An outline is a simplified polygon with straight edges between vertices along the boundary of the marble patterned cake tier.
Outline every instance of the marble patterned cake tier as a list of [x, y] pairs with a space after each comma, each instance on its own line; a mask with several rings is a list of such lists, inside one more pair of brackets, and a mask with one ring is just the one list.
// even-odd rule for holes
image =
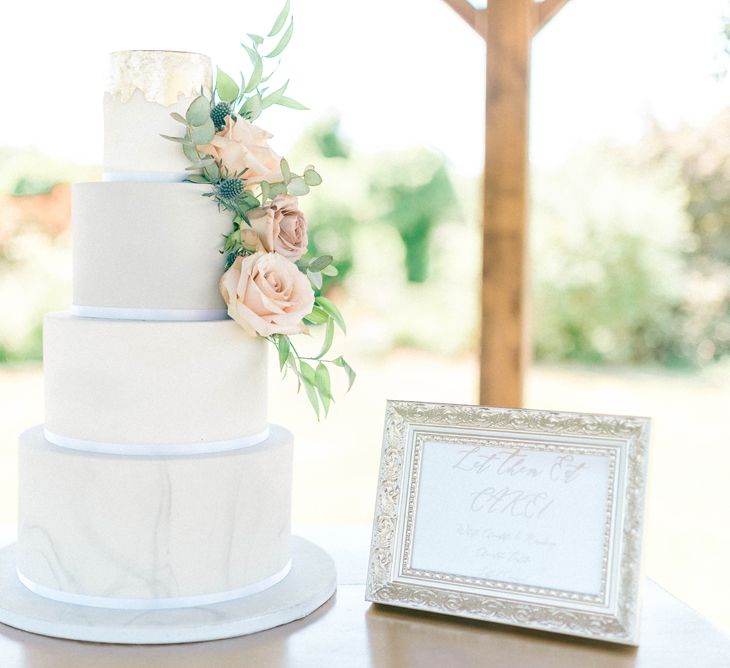
[[44, 359], [46, 428], [50, 439], [63, 445], [104, 451], [139, 452], [157, 451], [196, 452], [239, 447], [250, 440], [263, 439], [267, 428], [267, 363], [268, 341], [248, 334], [232, 320], [193, 322], [160, 322], [82, 318], [63, 313], [50, 313], [44, 320]]
[[[15, 568], [16, 545], [0, 549], [0, 623], [37, 634], [98, 643], [151, 644], [189, 643], [227, 638], [254, 633], [299, 619], [313, 612], [332, 596], [336, 587], [336, 573], [333, 559], [319, 547], [297, 536], [292, 536], [292, 567], [288, 576], [271, 588], [243, 598], [205, 606], [143, 611], [98, 608], [65, 603], [35, 595], [19, 582]], [[77, 666], [78, 647], [70, 644], [67, 649], [68, 659], [64, 666]], [[59, 665], [58, 645], [54, 647], [54, 667]], [[206, 665], [222, 665], [214, 661], [210, 655]]]
[[81, 183], [73, 186], [73, 303], [80, 313], [98, 316], [182, 319], [207, 319], [225, 317], [225, 305], [217, 288], [224, 269], [224, 259], [220, 251], [225, 236], [231, 230], [231, 218], [204, 195], [210, 187], [188, 183], [131, 183]]
[[166, 600], [194, 597], [221, 598], [260, 582], [284, 579], [290, 559], [290, 501], [293, 437], [287, 430], [273, 426], [270, 438], [259, 445], [223, 453], [193, 456], [141, 457], [80, 452], [53, 445], [44, 439], [41, 426], [25, 432], [20, 439], [20, 492], [17, 564], [20, 577], [42, 592], [56, 592], [59, 599], [78, 597], [80, 603], [104, 606], [103, 597], [125, 601], [139, 601], [141, 607], [153, 600], [156, 607], [164, 607]]

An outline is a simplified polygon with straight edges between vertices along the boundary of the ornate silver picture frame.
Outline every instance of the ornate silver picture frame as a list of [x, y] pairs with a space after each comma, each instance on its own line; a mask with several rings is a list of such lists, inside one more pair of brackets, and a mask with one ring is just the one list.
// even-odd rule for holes
[[368, 601], [632, 645], [638, 644], [638, 622], [641, 581], [641, 549], [650, 422], [648, 418], [396, 401], [387, 403], [366, 593]]

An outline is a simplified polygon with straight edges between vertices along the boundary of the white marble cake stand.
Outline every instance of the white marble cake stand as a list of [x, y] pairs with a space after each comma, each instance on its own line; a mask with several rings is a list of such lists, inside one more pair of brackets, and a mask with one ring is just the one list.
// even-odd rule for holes
[[21, 584], [16, 574], [14, 545], [0, 550], [0, 622], [22, 630], [48, 636], [93, 642], [131, 644], [166, 644], [205, 641], [246, 635], [284, 624], [305, 617], [326, 602], [336, 591], [336, 573], [333, 560], [325, 551], [312, 543], [299, 537], [292, 537], [292, 569], [285, 579], [267, 590], [241, 599], [200, 607], [153, 611], [115, 610], [57, 602], [32, 593]]

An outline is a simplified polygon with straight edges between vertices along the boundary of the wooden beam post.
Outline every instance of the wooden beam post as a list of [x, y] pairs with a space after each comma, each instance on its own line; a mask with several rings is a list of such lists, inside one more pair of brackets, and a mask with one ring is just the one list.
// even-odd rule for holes
[[486, 38], [486, 18], [487, 10], [483, 8], [479, 9], [475, 8], [468, 0], [445, 0], [446, 3], [474, 30], [483, 37]]
[[561, 10], [568, 0], [542, 0], [534, 3], [533, 33], [537, 33], [541, 29]]
[[484, 193], [480, 391], [480, 402], [487, 405], [519, 407], [523, 400], [523, 377], [527, 355], [527, 339], [525, 323], [527, 230], [528, 116], [530, 60], [530, 45], [534, 22], [533, 0], [489, 0], [487, 15], [487, 39], [486, 152], [484, 178]]

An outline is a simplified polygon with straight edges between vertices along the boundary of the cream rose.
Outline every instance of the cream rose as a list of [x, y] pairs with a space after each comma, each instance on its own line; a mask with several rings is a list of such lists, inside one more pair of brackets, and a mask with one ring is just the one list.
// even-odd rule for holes
[[229, 174], [239, 173], [246, 169], [244, 177], [248, 189], [264, 180], [277, 183], [283, 179], [280, 166], [281, 157], [267, 144], [272, 135], [239, 116], [235, 122], [229, 116], [223, 129], [215, 135], [209, 144], [196, 146], [199, 152], [213, 157], [221, 168], [227, 170]]
[[296, 261], [306, 253], [308, 244], [307, 225], [306, 219], [298, 207], [298, 201], [296, 197], [287, 195], [280, 195], [275, 197], [270, 205], [253, 209], [247, 214], [252, 227], [258, 235], [264, 250], [269, 251], [274, 251], [292, 261]]
[[307, 332], [302, 319], [311, 312], [314, 304], [314, 293], [308, 280], [293, 263], [276, 253], [257, 252], [237, 259], [221, 278], [220, 291], [228, 307], [228, 315], [248, 331], [265, 337], [274, 334], [293, 334]]

